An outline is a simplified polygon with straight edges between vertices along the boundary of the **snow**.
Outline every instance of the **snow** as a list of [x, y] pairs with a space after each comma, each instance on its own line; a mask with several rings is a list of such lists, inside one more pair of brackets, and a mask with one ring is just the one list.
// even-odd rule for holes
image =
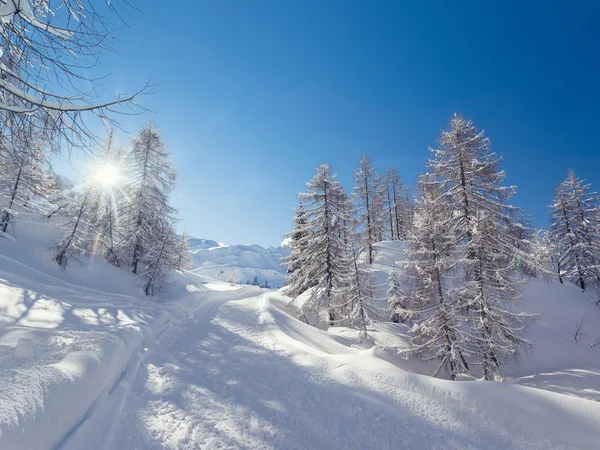
[[236, 271], [242, 284], [253, 281], [255, 277], [262, 286], [266, 280], [270, 286], [278, 288], [283, 285], [286, 275], [285, 270], [282, 266], [282, 260], [288, 252], [280, 247], [270, 247], [266, 249], [258, 245], [226, 245], [222, 243], [205, 239], [190, 238], [189, 243], [193, 256], [193, 273], [225, 281], [229, 279], [230, 270]]
[[[529, 331], [534, 347], [529, 355], [509, 367], [513, 383], [453, 382], [424, 375], [429, 368], [396, 354], [405, 343], [406, 325], [385, 322], [370, 331], [370, 339], [359, 345], [354, 329], [333, 328], [326, 332], [297, 321], [285, 295], [251, 286], [239, 286], [192, 273], [178, 274], [166, 293], [159, 300], [149, 300], [141, 294], [138, 279], [97, 259], [91, 267], [73, 267], [61, 272], [47, 251], [58, 234], [48, 223], [19, 223], [17, 240], [0, 239], [0, 449], [108, 449], [287, 448], [333, 449], [366, 448], [449, 448], [598, 449], [600, 420], [599, 383], [598, 347], [589, 347], [600, 322], [600, 313], [591, 296], [571, 286], [534, 280], [527, 288], [525, 303], [528, 310], [545, 313]], [[382, 276], [402, 254], [402, 245], [384, 243], [376, 247], [376, 265]], [[589, 322], [588, 338], [576, 343], [570, 334], [570, 322], [584, 316]]]

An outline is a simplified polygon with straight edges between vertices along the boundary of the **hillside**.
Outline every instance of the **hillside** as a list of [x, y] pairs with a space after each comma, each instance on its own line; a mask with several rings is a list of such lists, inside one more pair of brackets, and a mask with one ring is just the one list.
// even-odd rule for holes
[[[545, 314], [529, 331], [534, 346], [529, 356], [510, 366], [515, 383], [452, 382], [427, 376], [428, 367], [400, 357], [395, 350], [402, 345], [402, 326], [385, 322], [371, 330], [372, 340], [359, 344], [353, 330], [338, 328], [322, 331], [297, 320], [289, 305], [290, 299], [277, 292], [238, 286], [192, 274], [177, 274], [165, 295], [151, 300], [140, 293], [136, 278], [97, 259], [85, 268], [72, 266], [64, 273], [53, 263], [47, 250], [56, 238], [56, 230], [48, 223], [21, 224], [18, 240], [0, 239], [0, 449], [76, 449], [167, 448], [171, 449], [224, 448], [390, 449], [394, 448], [597, 449], [600, 412], [598, 397], [598, 352], [583, 340], [576, 344], [569, 334], [569, 321], [585, 316], [589, 324], [588, 340], [594, 339], [600, 315], [594, 304], [572, 287], [533, 281], [525, 295], [525, 308]], [[384, 243], [378, 247], [378, 269], [385, 272], [402, 251], [396, 244]]]
[[[563, 285], [557, 282], [538, 278], [529, 280], [525, 286], [519, 307], [521, 311], [541, 315], [523, 332], [531, 345], [520, 359], [509, 362], [506, 369], [506, 381], [600, 401], [600, 307], [596, 306], [598, 295], [593, 289], [583, 292], [575, 285], [568, 283]], [[385, 357], [404, 370], [431, 375], [437, 368], [437, 364], [405, 359], [397, 355], [397, 351], [407, 348], [407, 325], [390, 323], [384, 315], [380, 322], [371, 327], [368, 345], [378, 345], [385, 348]], [[386, 309], [385, 290], [387, 277], [395, 263], [403, 259], [404, 242], [383, 242], [376, 245], [376, 254], [373, 268], [377, 274], [376, 283], [380, 286], [378, 294], [381, 298], [381, 310]], [[338, 327], [329, 329], [332, 334], [357, 340], [357, 331], [347, 328]], [[573, 336], [576, 326], [583, 320], [582, 338], [578, 343]]]
[[228, 245], [205, 239], [190, 238], [189, 243], [193, 256], [193, 273], [225, 281], [229, 280], [233, 270], [241, 284], [252, 284], [256, 282], [262, 286], [267, 282], [269, 287], [278, 288], [283, 285], [285, 278], [285, 270], [282, 266], [282, 260], [287, 254], [286, 250], [280, 247], [270, 247], [266, 249], [258, 245]]

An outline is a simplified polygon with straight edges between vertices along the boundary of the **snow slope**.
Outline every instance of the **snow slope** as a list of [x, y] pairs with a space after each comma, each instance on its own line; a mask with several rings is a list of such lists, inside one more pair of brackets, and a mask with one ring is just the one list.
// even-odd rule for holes
[[253, 297], [245, 288], [232, 297], [228, 294], [210, 295], [192, 311], [189, 318], [171, 329], [150, 353], [127, 388], [129, 394], [107, 413], [91, 417], [64, 444], [64, 449], [101, 448], [159, 448], [178, 449], [215, 448], [301, 448], [310, 449], [475, 448], [499, 449], [512, 448], [597, 448], [600, 422], [600, 403], [512, 384], [481, 382], [452, 382], [406, 372], [378, 357], [379, 350], [353, 348], [348, 341], [302, 323], [284, 312], [286, 299], [274, 293]]
[[258, 245], [227, 245], [204, 239], [190, 238], [189, 243], [193, 256], [193, 273], [225, 281], [229, 280], [232, 269], [236, 272], [241, 284], [250, 284], [256, 278], [261, 286], [267, 281], [269, 286], [277, 288], [282, 286], [286, 277], [281, 259], [285, 257], [288, 252], [280, 247], [270, 247], [266, 249]]
[[[600, 343], [594, 347], [589, 346], [600, 341], [600, 307], [596, 306], [598, 293], [590, 289], [584, 293], [576, 286], [569, 283], [562, 285], [556, 281], [548, 281], [543, 278], [529, 279], [525, 286], [519, 307], [521, 311], [541, 315], [524, 332], [525, 337], [531, 342], [531, 346], [520, 359], [508, 362], [505, 373], [509, 381], [593, 400], [600, 401]], [[386, 357], [404, 370], [426, 374], [434, 373], [438, 367], [435, 362], [428, 364], [415, 360], [408, 360], [397, 356], [397, 352], [408, 347], [406, 336], [408, 330], [406, 325], [390, 323], [386, 317], [379, 317], [384, 322], [375, 324], [371, 327], [369, 345], [378, 345], [386, 348]], [[381, 309], [385, 309], [386, 279], [393, 267], [399, 268], [397, 262], [404, 259], [404, 242], [383, 242], [376, 245], [375, 260], [373, 265], [381, 299]], [[345, 328], [331, 328], [330, 333], [357, 340], [357, 331]], [[572, 337], [575, 324], [584, 318], [584, 338], [578, 342]]]
[[[555, 384], [566, 387], [562, 394], [511, 383], [452, 382], [414, 373], [400, 367], [395, 353], [378, 346], [359, 346], [350, 334], [341, 336], [305, 325], [289, 314], [288, 298], [278, 293], [249, 286], [242, 287], [201, 276], [178, 274], [168, 292], [156, 302], [140, 295], [137, 278], [99, 261], [87, 268], [70, 267], [65, 273], [56, 268], [45, 251], [56, 236], [50, 225], [34, 224], [20, 228], [19, 240], [0, 239], [0, 449], [100, 449], [295, 448], [318, 449], [455, 448], [596, 449], [600, 442], [600, 403], [575, 396], [581, 393], [563, 383], [564, 379], [530, 380], [534, 385]], [[543, 376], [537, 367], [551, 364], [543, 355], [521, 367], [524, 377]], [[560, 334], [539, 332], [549, 347], [563, 344]], [[547, 295], [548, 307], [556, 308], [561, 295]], [[550, 315], [542, 329], [554, 326], [555, 320]], [[579, 364], [584, 350], [570, 361]], [[593, 320], [593, 309], [583, 311]]]

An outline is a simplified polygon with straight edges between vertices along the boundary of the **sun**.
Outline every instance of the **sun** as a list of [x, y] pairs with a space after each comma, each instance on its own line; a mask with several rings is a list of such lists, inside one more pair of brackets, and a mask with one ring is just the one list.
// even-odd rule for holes
[[94, 167], [92, 174], [93, 179], [94, 183], [100, 186], [105, 189], [110, 189], [116, 186], [121, 182], [122, 178], [122, 174], [120, 168], [114, 164], [106, 163]]

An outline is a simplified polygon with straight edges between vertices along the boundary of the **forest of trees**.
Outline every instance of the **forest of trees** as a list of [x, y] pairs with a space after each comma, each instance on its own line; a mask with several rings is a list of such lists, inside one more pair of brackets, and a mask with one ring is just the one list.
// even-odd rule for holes
[[288, 294], [295, 297], [306, 293], [302, 317], [306, 318], [307, 311], [315, 312], [319, 319], [332, 325], [343, 324], [357, 325], [362, 331], [362, 336], [366, 336], [366, 327], [371, 319], [382, 313], [375, 299], [376, 286], [367, 266], [374, 262], [374, 245], [384, 240], [403, 240], [411, 228], [413, 217], [413, 204], [408, 195], [408, 191], [394, 167], [382, 175], [377, 172], [367, 155], [362, 155], [355, 176], [355, 186], [351, 195], [346, 192], [329, 165], [323, 164], [318, 167], [314, 176], [307, 184], [307, 192], [300, 194], [294, 222], [294, 230], [288, 234], [291, 252], [287, 259], [288, 275]]
[[[352, 193], [347, 193], [328, 164], [321, 165], [307, 185], [307, 192], [300, 195], [292, 232], [288, 234], [291, 252], [287, 260], [288, 276], [287, 294], [294, 298], [302, 319], [316, 326], [349, 326], [357, 328], [361, 338], [366, 337], [370, 325], [377, 321], [389, 320], [410, 324], [410, 354], [439, 363], [436, 376], [443, 368], [451, 379], [480, 375], [489, 380], [502, 379], [505, 361], [520, 355], [529, 345], [522, 332], [536, 316], [518, 311], [521, 289], [529, 276], [555, 277], [562, 283], [568, 280], [583, 288], [600, 285], [600, 219], [599, 196], [571, 171], [557, 188], [551, 208], [552, 218], [548, 231], [533, 229], [525, 211], [508, 203], [516, 187], [503, 185], [502, 159], [491, 150], [490, 140], [469, 120], [456, 113], [439, 137], [437, 148], [431, 149], [426, 173], [418, 178], [415, 195], [411, 198], [396, 169], [392, 168], [380, 175], [366, 154], [359, 161]], [[385, 285], [376, 285], [372, 264], [377, 260], [376, 244], [384, 240], [401, 240], [405, 256], [391, 272]]]
[[[89, 70], [98, 64], [100, 54], [111, 47], [113, 40], [111, 18], [120, 21], [126, 9], [136, 10], [127, 2], [92, 2], [88, 0], [68, 0], [54, 3], [25, 1], [0, 3], [2, 18], [0, 64], [0, 189], [3, 203], [0, 212], [0, 228], [4, 236], [18, 233], [19, 215], [28, 212], [55, 223], [64, 233], [52, 250], [55, 262], [65, 269], [74, 261], [84, 264], [100, 256], [112, 264], [142, 276], [142, 290], [149, 296], [163, 290], [173, 269], [181, 270], [189, 267], [190, 257], [186, 240], [175, 232], [176, 212], [169, 204], [169, 197], [174, 185], [176, 174], [157, 128], [152, 124], [145, 125], [125, 146], [118, 145], [113, 130], [120, 114], [136, 114], [143, 111], [134, 100], [145, 88], [131, 95], [122, 95], [107, 101], [95, 102], [92, 94], [100, 77], [91, 78]], [[51, 158], [69, 158], [73, 149], [81, 151], [92, 159], [84, 176], [85, 182], [68, 189], [52, 169]], [[90, 130], [101, 125], [107, 132], [103, 140]]]

